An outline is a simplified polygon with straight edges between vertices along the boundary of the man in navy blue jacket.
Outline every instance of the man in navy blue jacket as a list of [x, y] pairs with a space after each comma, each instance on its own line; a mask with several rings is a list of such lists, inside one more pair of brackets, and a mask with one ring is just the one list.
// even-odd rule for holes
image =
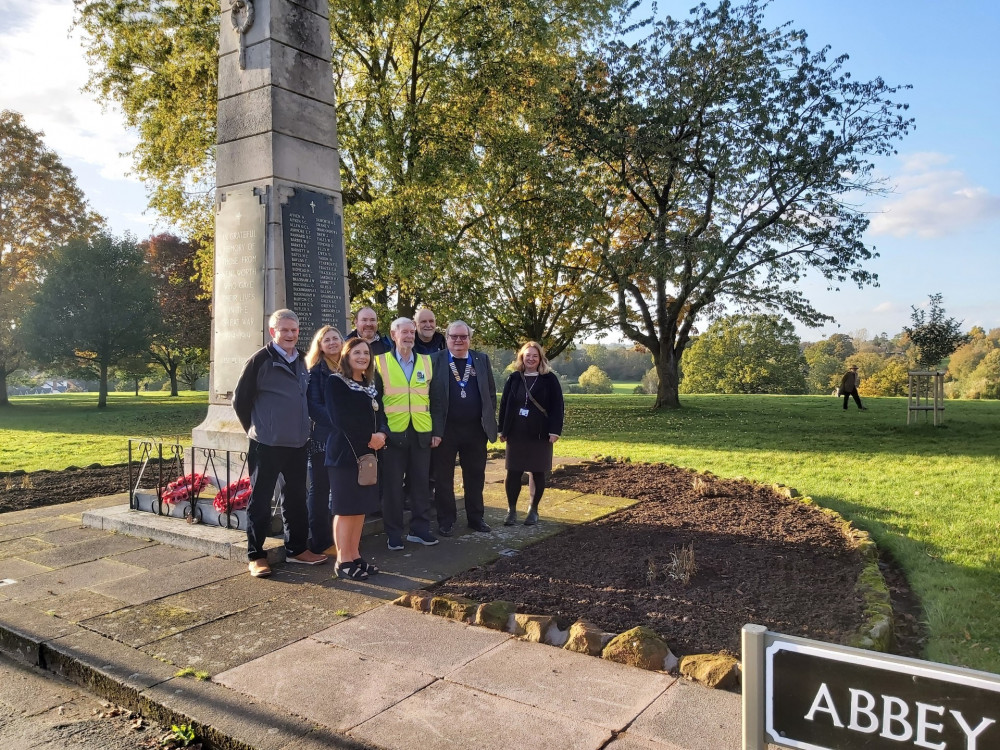
[[287, 562], [315, 565], [326, 562], [327, 557], [307, 550], [308, 524], [306, 501], [308, 445], [310, 425], [306, 395], [309, 377], [303, 353], [296, 348], [299, 334], [299, 320], [292, 310], [282, 309], [274, 312], [269, 319], [270, 342], [247, 361], [234, 390], [233, 407], [250, 440], [247, 459], [252, 485], [252, 494], [247, 510], [247, 530], [249, 570], [253, 577], [265, 577], [271, 574], [264, 545], [270, 525], [271, 501], [280, 475], [284, 480], [282, 511]]

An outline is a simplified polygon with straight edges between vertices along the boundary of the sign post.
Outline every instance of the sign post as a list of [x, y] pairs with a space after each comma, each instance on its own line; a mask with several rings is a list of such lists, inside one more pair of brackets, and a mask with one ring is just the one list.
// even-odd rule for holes
[[743, 750], [766, 750], [768, 743], [803, 750], [897, 750], [922, 747], [928, 750], [1000, 750], [1000, 676], [983, 672], [778, 634], [757, 625], [746, 625], [742, 633], [744, 678], [743, 695]]

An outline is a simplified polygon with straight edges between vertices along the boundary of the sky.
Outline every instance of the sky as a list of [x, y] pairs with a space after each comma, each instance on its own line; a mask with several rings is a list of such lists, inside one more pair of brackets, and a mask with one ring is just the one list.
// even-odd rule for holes
[[[876, 164], [892, 190], [891, 195], [864, 203], [872, 222], [866, 239], [881, 255], [868, 266], [879, 276], [879, 286], [859, 289], [849, 284], [831, 292], [822, 278], [804, 280], [801, 287], [820, 310], [834, 317], [836, 322], [817, 329], [798, 327], [803, 340], [817, 340], [835, 333], [897, 334], [910, 321], [911, 305], [926, 305], [928, 295], [941, 292], [946, 313], [963, 321], [965, 327], [1000, 328], [1000, 149], [996, 135], [1000, 116], [1000, 6], [989, 0], [775, 0], [766, 13], [772, 24], [787, 22], [808, 32], [811, 49], [829, 45], [833, 54], [849, 54], [848, 68], [856, 79], [884, 78], [888, 83], [913, 85], [898, 97], [908, 103], [917, 128], [898, 145], [899, 154]], [[46, 144], [71, 168], [93, 208], [106, 217], [113, 232], [131, 231], [140, 238], [171, 228], [147, 208], [146, 187], [130, 175], [130, 151], [138, 140], [111, 102], [100, 102], [82, 90], [89, 74], [78, 31], [71, 32], [73, 0], [0, 0], [0, 107], [21, 112], [30, 128], [43, 131]], [[696, 0], [659, 0], [658, 14], [684, 17]]]

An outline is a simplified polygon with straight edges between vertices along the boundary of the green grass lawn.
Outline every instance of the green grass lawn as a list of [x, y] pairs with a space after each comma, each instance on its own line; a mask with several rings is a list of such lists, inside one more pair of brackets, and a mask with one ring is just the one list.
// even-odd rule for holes
[[[937, 428], [923, 422], [907, 427], [905, 399], [866, 399], [867, 412], [843, 411], [838, 400], [830, 397], [731, 396], [684, 396], [679, 412], [653, 413], [651, 396], [614, 395], [592, 396], [567, 396], [566, 432], [557, 447], [560, 454], [589, 457], [599, 454], [626, 457], [636, 461], [666, 462], [731, 477], [738, 476], [790, 485], [871, 532], [878, 544], [896, 556], [924, 605], [931, 635], [926, 657], [1000, 673], [1000, 402], [947, 401], [945, 426]], [[0, 410], [0, 470], [53, 468], [125, 461], [128, 436], [187, 436], [205, 415], [206, 393], [187, 393], [176, 399], [157, 393], [138, 396], [111, 393], [107, 410], [97, 410], [95, 394], [12, 398], [12, 408]]]
[[49, 469], [60, 470], [70, 466], [85, 466], [92, 463], [114, 464], [127, 462], [127, 438], [132, 437], [168, 438], [178, 436], [189, 441], [191, 430], [204, 419], [207, 408], [207, 392], [182, 392], [177, 398], [170, 398], [168, 392], [150, 392], [135, 396], [131, 393], [108, 393], [108, 408], [97, 409], [97, 393], [11, 397], [11, 408], [0, 409], [0, 471]]

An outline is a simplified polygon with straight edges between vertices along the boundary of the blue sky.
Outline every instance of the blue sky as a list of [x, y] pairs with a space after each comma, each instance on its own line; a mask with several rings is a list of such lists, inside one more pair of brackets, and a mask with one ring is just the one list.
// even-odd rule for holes
[[[910, 305], [925, 303], [930, 293], [942, 292], [947, 313], [965, 321], [966, 326], [1000, 327], [1000, 150], [996, 134], [1000, 119], [1000, 5], [982, 0], [774, 0], [767, 13], [773, 23], [788, 21], [808, 32], [811, 49], [830, 44], [833, 54], [849, 53], [848, 69], [858, 78], [883, 77], [888, 83], [914, 85], [900, 97], [909, 103], [917, 128], [899, 146], [900, 155], [877, 164], [895, 190], [889, 197], [865, 203], [873, 218], [868, 238], [882, 256], [870, 265], [880, 278], [880, 287], [829, 292], [821, 280], [805, 280], [804, 287], [817, 306], [838, 321], [819, 330], [800, 328], [803, 338], [814, 340], [838, 332], [896, 333], [909, 321]], [[88, 73], [77, 33], [69, 34], [73, 0], [0, 0], [0, 69], [4, 70], [0, 106], [22, 112], [31, 128], [45, 131], [46, 141], [73, 170], [94, 208], [107, 217], [114, 232], [131, 231], [141, 237], [168, 227], [147, 211], [145, 186], [128, 176], [130, 161], [126, 153], [137, 139], [123, 128], [121, 114], [81, 92]], [[658, 13], [684, 17], [696, 1], [660, 0]]]

